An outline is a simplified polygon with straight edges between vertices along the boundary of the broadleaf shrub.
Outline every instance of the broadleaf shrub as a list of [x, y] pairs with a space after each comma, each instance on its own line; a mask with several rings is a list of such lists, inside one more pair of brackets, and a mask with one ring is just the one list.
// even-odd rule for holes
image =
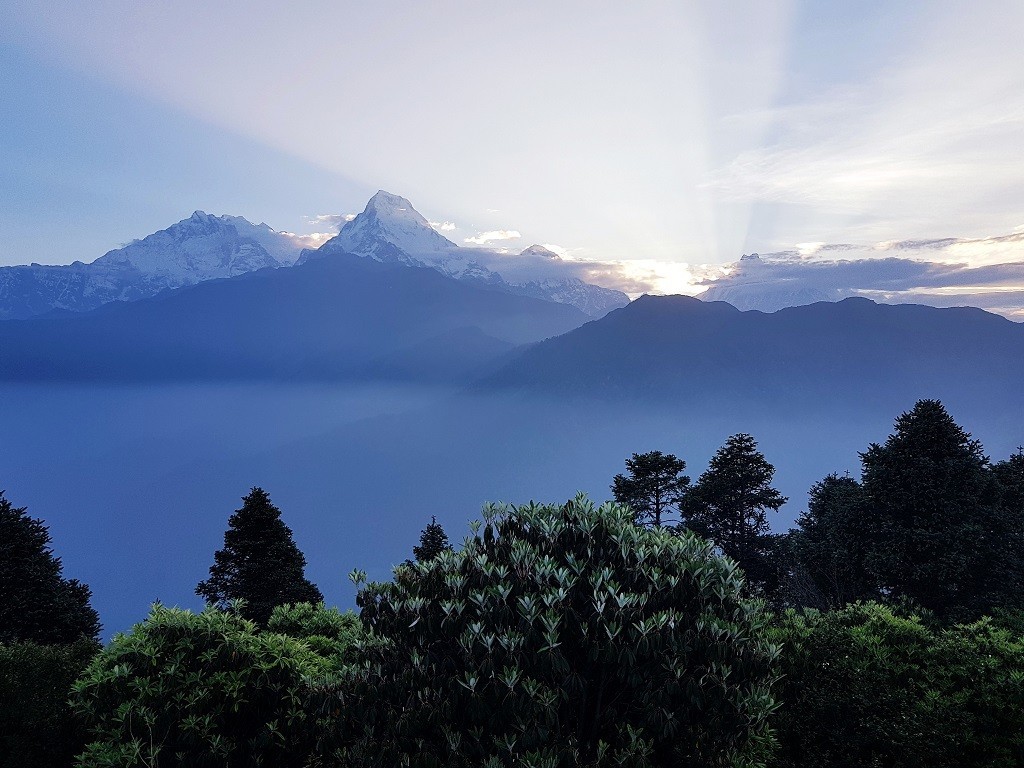
[[[246, 766], [305, 766], [316, 746], [318, 725], [309, 705], [307, 679], [329, 673], [335, 666], [334, 658], [315, 652], [305, 640], [265, 630], [233, 613], [210, 608], [199, 614], [155, 605], [149, 617], [129, 633], [118, 635], [90, 666], [75, 687], [74, 705], [90, 729], [91, 739], [78, 763], [83, 768], [126, 768], [133, 766], [241, 767]], [[331, 627], [330, 611], [319, 607], [289, 606], [278, 615], [278, 625]], [[336, 645], [330, 653], [342, 653]]]
[[716, 555], [709, 543], [693, 535], [638, 528], [628, 507], [610, 504], [599, 507], [579, 496], [563, 506], [536, 505], [491, 508], [459, 551], [444, 552], [429, 561], [396, 568], [394, 582], [364, 584], [357, 598], [364, 623], [379, 643], [333, 699], [356, 717], [343, 718], [336, 759], [354, 764], [465, 767], [474, 766], [761, 766], [773, 743], [767, 719], [775, 706], [772, 690], [777, 650], [766, 638], [766, 618], [760, 603], [743, 597], [743, 577], [733, 562]]
[[780, 745], [777, 765], [789, 768], [900, 766], [904, 768], [1009, 767], [1024, 765], [1024, 644], [1019, 636], [986, 618], [971, 624], [946, 627], [926, 624], [918, 615], [899, 616], [891, 607], [867, 602], [829, 613], [788, 611], [779, 621], [778, 638], [782, 643], [783, 701], [775, 722]]

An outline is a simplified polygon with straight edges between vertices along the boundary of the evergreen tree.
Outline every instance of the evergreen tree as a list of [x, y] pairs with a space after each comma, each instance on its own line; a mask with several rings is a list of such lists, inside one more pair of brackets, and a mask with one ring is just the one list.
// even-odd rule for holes
[[690, 482], [690, 478], [682, 474], [686, 467], [686, 463], [672, 454], [663, 454], [660, 450], [641, 454], [635, 453], [625, 462], [629, 475], [618, 474], [614, 478], [611, 488], [616, 502], [630, 507], [634, 512], [638, 524], [648, 524], [658, 529], [668, 522], [667, 516], [678, 513], [685, 492]]
[[214, 564], [210, 569], [210, 578], [197, 584], [196, 593], [212, 604], [226, 609], [233, 600], [243, 600], [241, 615], [265, 627], [275, 606], [291, 603], [318, 603], [324, 601], [320, 590], [304, 576], [305, 558], [292, 539], [292, 532], [281, 519], [281, 513], [263, 489], [256, 487], [243, 500], [243, 506], [230, 517], [223, 548], [215, 553]]
[[774, 592], [780, 577], [779, 538], [771, 535], [766, 514], [767, 510], [776, 511], [788, 500], [771, 485], [775, 469], [757, 449], [757, 442], [748, 434], [740, 433], [730, 437], [711, 459], [708, 470], [701, 475], [687, 494], [684, 509], [686, 527], [712, 540], [746, 572], [749, 582], [763, 592]]
[[93, 639], [98, 635], [100, 626], [97, 614], [90, 604], [91, 593], [89, 587], [76, 580], [63, 578], [61, 560], [52, 553], [50, 533], [42, 520], [29, 517], [26, 508], [15, 508], [0, 490], [0, 643], [31, 641], [44, 644], [71, 643], [84, 638]]
[[993, 465], [993, 471], [999, 486], [1001, 503], [1007, 510], [1014, 511], [1024, 516], [1024, 449], [1018, 449], [1018, 452], [1008, 459]]
[[862, 455], [862, 484], [871, 513], [866, 521], [867, 566], [884, 592], [896, 597], [908, 598], [948, 618], [966, 618], [1013, 599], [1019, 600], [1022, 514], [1000, 503], [1000, 487], [979, 442], [961, 429], [938, 400], [922, 400], [896, 420], [895, 430], [883, 445], [873, 444]]
[[448, 537], [443, 528], [436, 520], [436, 516], [432, 516], [432, 520], [421, 533], [419, 545], [413, 547], [413, 552], [416, 562], [422, 563], [430, 560], [444, 552], [452, 550]]
[[855, 601], [878, 597], [871, 576], [866, 572], [863, 536], [867, 507], [863, 488], [855, 479], [832, 474], [814, 485], [809, 492], [808, 509], [797, 520], [798, 529], [792, 533], [792, 545], [795, 562], [794, 573], [789, 585], [795, 602], [803, 607], [840, 608]]

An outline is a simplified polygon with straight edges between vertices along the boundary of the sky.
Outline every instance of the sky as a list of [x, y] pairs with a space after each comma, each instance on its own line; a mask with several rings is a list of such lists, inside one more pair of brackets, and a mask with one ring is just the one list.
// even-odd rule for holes
[[1020, 0], [850, 0], [708, 0], [704, 2], [334, 2], [50, 1], [1, 0], [0, 62], [0, 264], [85, 262], [200, 210], [237, 215], [298, 234], [329, 233], [380, 188], [408, 197], [453, 242], [516, 250], [542, 243], [622, 287], [699, 291], [707, 281], [736, 279], [740, 254], [799, 253], [805, 261], [837, 256], [822, 244], [853, 244], [857, 259], [887, 256], [878, 243], [959, 239], [972, 247], [903, 252], [908, 258], [974, 266], [1024, 261], [1024, 246], [1012, 236], [1024, 226], [1024, 10]]

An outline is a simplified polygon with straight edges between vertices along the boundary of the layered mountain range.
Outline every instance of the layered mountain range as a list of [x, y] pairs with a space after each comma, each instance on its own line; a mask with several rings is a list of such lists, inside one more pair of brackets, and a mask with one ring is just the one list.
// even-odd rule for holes
[[[406, 199], [381, 191], [370, 199], [364, 211], [346, 224], [340, 233], [315, 251], [302, 251], [298, 239], [264, 224], [254, 224], [239, 216], [216, 216], [199, 211], [172, 226], [103, 255], [91, 263], [75, 262], [69, 265], [26, 265], [0, 268], [0, 319], [23, 319], [56, 310], [82, 312], [115, 301], [133, 301], [210, 280], [346, 253], [386, 262], [429, 267], [449, 277], [484, 284], [496, 290], [571, 305], [595, 318], [629, 302], [624, 293], [588, 284], [572, 276], [545, 277], [523, 281], [511, 281], [476, 260], [482, 256], [495, 257], [493, 252], [461, 248], [435, 231]], [[557, 263], [558, 256], [535, 245], [520, 256]]]

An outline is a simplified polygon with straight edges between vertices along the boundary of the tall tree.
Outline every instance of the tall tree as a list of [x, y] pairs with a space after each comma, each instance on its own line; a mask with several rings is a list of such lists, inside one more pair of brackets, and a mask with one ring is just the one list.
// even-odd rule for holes
[[1000, 487], [979, 442], [961, 428], [938, 400], [922, 400], [896, 420], [895, 429], [883, 445], [873, 444], [862, 455], [862, 483], [871, 512], [864, 529], [869, 538], [866, 564], [885, 593], [911, 599], [949, 619], [979, 614], [1019, 592], [1019, 570], [1022, 515], [1000, 503]]
[[293, 541], [292, 532], [281, 519], [281, 513], [263, 489], [256, 487], [243, 499], [243, 506], [230, 517], [223, 548], [215, 553], [209, 579], [197, 584], [196, 593], [212, 604], [224, 608], [235, 600], [243, 600], [242, 615], [262, 626], [266, 625], [274, 608], [282, 604], [303, 602], [318, 603], [324, 600], [320, 590], [304, 576], [305, 558]]
[[444, 552], [452, 549], [447, 535], [442, 526], [436, 521], [436, 516], [432, 516], [432, 520], [421, 533], [419, 544], [413, 547], [413, 553], [416, 561], [421, 563], [431, 560]]
[[712, 540], [744, 569], [751, 584], [764, 591], [772, 591], [777, 584], [779, 576], [776, 552], [779, 541], [771, 535], [766, 512], [777, 511], [788, 499], [771, 485], [775, 469], [758, 449], [756, 441], [748, 434], [740, 433], [730, 437], [711, 459], [708, 470], [701, 475], [687, 494], [684, 509], [686, 527]]
[[1024, 516], [1024, 449], [1019, 448], [1017, 452], [1006, 460], [999, 462], [993, 466], [993, 471], [999, 486], [1001, 503], [1009, 510], [1015, 510]]
[[832, 474], [814, 485], [809, 492], [808, 509], [799, 518], [791, 539], [795, 563], [791, 587], [802, 594], [792, 595], [800, 606], [819, 608], [840, 608], [849, 603], [878, 596], [871, 576], [866, 572], [863, 533], [868, 508], [863, 488], [854, 478]]
[[683, 497], [691, 479], [683, 474], [687, 463], [672, 454], [663, 454], [660, 450], [641, 454], [634, 453], [626, 462], [628, 475], [619, 474], [614, 477], [611, 488], [616, 502], [629, 506], [633, 511], [639, 524], [648, 524], [658, 529], [666, 524], [670, 515], [678, 514]]
[[90, 605], [91, 592], [88, 586], [76, 580], [63, 578], [61, 560], [52, 553], [49, 530], [42, 520], [29, 517], [26, 508], [15, 508], [0, 490], [0, 643], [31, 641], [39, 643], [71, 643], [83, 638], [93, 639], [98, 635], [100, 627], [97, 613]]

